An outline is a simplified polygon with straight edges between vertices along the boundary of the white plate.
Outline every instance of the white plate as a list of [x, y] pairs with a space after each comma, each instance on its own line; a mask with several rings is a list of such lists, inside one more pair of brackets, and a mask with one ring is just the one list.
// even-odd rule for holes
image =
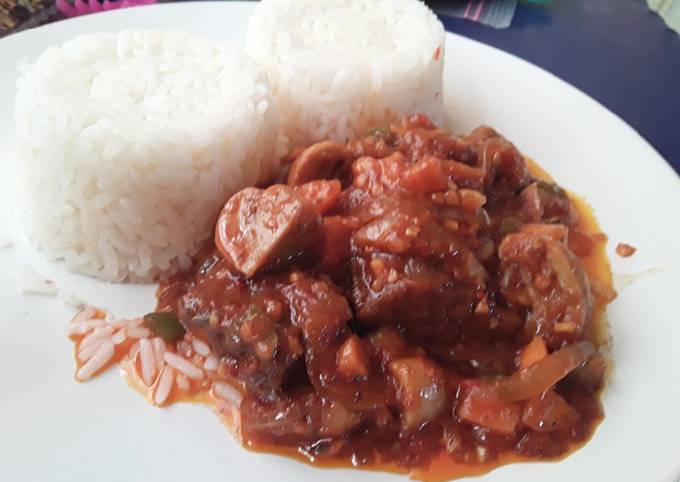
[[[564, 186], [583, 195], [593, 206], [603, 229], [610, 236], [609, 251], [620, 297], [609, 308], [617, 369], [605, 396], [606, 418], [586, 447], [560, 463], [531, 463], [503, 467], [482, 478], [486, 481], [674, 481], [680, 477], [680, 354], [680, 320], [676, 303], [680, 293], [680, 179], [650, 146], [625, 123], [585, 95], [551, 75], [515, 57], [467, 39], [448, 34], [446, 53], [446, 89], [454, 131], [465, 131], [483, 122], [494, 126], [547, 169]], [[319, 470], [281, 457], [251, 453], [241, 448], [207, 407], [183, 404], [160, 410], [150, 406], [141, 396], [129, 389], [114, 370], [87, 384], [74, 383], [72, 347], [62, 330], [73, 311], [54, 298], [21, 294], [12, 272], [21, 256], [14, 247], [0, 250], [0, 479], [7, 481], [179, 481], [348, 480], [405, 480], [397, 476], [363, 471]], [[188, 3], [146, 7], [89, 16], [38, 28], [0, 41], [0, 156], [0, 193], [5, 193], [12, 171], [12, 117], [15, 73], [10, 67], [25, 57], [33, 58], [49, 45], [85, 32], [119, 30], [128, 27], [181, 28], [205, 33], [215, 40], [241, 42], [252, 3]], [[131, 301], [127, 290], [112, 286], [105, 302], [115, 309], [131, 312], [153, 304], [150, 288], [142, 288]], [[613, 247], [621, 240], [639, 248], [635, 256], [625, 260], [613, 255]], [[87, 281], [78, 288], [100, 294], [101, 285]]]

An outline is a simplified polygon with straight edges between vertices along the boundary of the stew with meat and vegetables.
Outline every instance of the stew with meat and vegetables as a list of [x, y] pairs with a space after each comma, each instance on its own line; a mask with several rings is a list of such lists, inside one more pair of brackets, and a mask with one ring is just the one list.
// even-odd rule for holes
[[[581, 203], [539, 172], [510, 142], [488, 127], [480, 127], [467, 136], [452, 137], [421, 115], [411, 115], [395, 126], [370, 131], [364, 138], [344, 144], [327, 140], [289, 154], [273, 184], [241, 190], [227, 201], [217, 221], [214, 242], [199, 255], [193, 270], [164, 281], [159, 290], [158, 312], [174, 315], [181, 325], [168, 328], [157, 314], [149, 320], [168, 334], [187, 332], [208, 345], [221, 361], [215, 376], [241, 388], [240, 431], [244, 445], [255, 449], [303, 454], [309, 461], [407, 469], [428, 479], [435, 467], [476, 467], [484, 470], [509, 460], [559, 458], [587, 440], [603, 415], [599, 399], [607, 364], [599, 349], [603, 341], [602, 310], [613, 297], [601, 234]], [[453, 469], [439, 476], [461, 475]]]

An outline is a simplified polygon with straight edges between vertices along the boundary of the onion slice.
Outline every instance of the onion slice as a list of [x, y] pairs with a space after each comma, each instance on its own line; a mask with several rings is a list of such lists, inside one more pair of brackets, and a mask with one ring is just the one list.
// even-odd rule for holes
[[596, 351], [595, 347], [587, 340], [562, 348], [543, 358], [534, 364], [516, 372], [511, 376], [497, 382], [496, 389], [500, 397], [508, 401], [516, 401], [525, 400], [539, 395], [549, 389], [575, 369], [585, 364]]

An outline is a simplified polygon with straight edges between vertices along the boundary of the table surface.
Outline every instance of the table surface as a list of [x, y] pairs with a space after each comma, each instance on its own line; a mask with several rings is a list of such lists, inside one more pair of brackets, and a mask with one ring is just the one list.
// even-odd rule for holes
[[555, 0], [547, 7], [519, 4], [511, 27], [498, 30], [462, 19], [442, 18], [447, 30], [472, 38], [506, 51], [542, 67], [588, 94], [629, 123], [680, 173], [680, 36], [666, 26], [661, 18], [649, 9], [644, 0]]

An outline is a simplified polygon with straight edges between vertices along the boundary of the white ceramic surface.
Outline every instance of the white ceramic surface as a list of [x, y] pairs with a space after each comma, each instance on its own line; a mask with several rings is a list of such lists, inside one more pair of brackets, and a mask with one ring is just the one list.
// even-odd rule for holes
[[[605, 396], [606, 419], [587, 446], [562, 462], [521, 464], [499, 468], [479, 481], [677, 481], [680, 477], [680, 317], [675, 303], [680, 295], [680, 178], [633, 129], [586, 95], [536, 67], [500, 51], [454, 35], [447, 35], [445, 92], [454, 131], [462, 132], [482, 123], [493, 125], [543, 166], [565, 187], [583, 195], [592, 205], [604, 231], [609, 235], [612, 266], [620, 296], [608, 309], [614, 342], [615, 373]], [[74, 382], [72, 346], [62, 331], [74, 311], [55, 298], [22, 294], [14, 276], [15, 265], [27, 262], [42, 264], [38, 256], [18, 246], [0, 248], [0, 481], [125, 481], [129, 482], [170, 481], [352, 481], [402, 480], [406, 478], [366, 471], [320, 470], [280, 457], [250, 453], [239, 446], [207, 407], [184, 404], [157, 410], [124, 384], [116, 369], [85, 385]], [[3, 214], [14, 165], [11, 153], [15, 64], [24, 58], [33, 58], [49, 45], [85, 32], [119, 30], [126, 27], [177, 28], [201, 32], [218, 41], [242, 42], [252, 4], [194, 2], [137, 8], [65, 21], [2, 39], [0, 45], [0, 236], [9, 229]], [[153, 305], [153, 287], [112, 286], [64, 273], [59, 267], [42, 265], [60, 284], [120, 313], [141, 313]], [[637, 255], [625, 260], [613, 255], [613, 249], [620, 240], [638, 247]]]

